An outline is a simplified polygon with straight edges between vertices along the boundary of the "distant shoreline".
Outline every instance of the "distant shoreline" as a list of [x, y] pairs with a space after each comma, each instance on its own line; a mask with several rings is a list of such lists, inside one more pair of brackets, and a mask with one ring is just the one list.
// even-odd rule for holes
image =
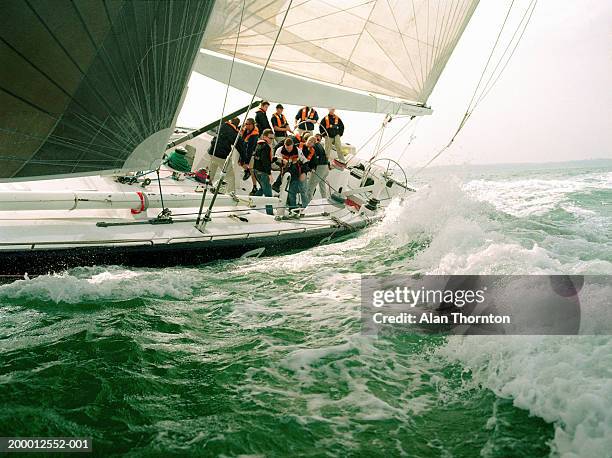
[[[501, 163], [486, 163], [482, 164], [472, 163], [467, 163], [451, 165], [433, 165], [427, 168], [430, 171], [452, 169], [456, 171], [459, 168], [471, 169], [506, 168], [536, 169], [541, 168], [551, 169], [558, 168], [562, 169], [567, 168], [612, 167], [612, 159], [602, 158], [594, 159], [548, 162], [531, 162]], [[403, 166], [407, 170], [419, 169], [417, 167]]]

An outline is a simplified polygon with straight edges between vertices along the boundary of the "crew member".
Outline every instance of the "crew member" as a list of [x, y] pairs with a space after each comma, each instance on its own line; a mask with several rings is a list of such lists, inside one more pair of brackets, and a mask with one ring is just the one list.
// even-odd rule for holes
[[295, 116], [296, 126], [298, 133], [302, 134], [306, 132], [313, 132], [315, 124], [318, 120], [319, 116], [316, 110], [312, 107], [305, 106], [301, 108]]
[[[272, 148], [272, 144], [274, 140], [274, 132], [270, 129], [265, 129], [257, 143], [255, 151], [253, 155], [253, 173], [260, 186], [254, 195], [261, 196], [272, 197], [271, 181], [272, 177], [271, 172], [271, 166], [274, 159]], [[273, 216], [273, 209], [272, 205], [266, 205], [266, 213]]]
[[306, 185], [306, 175], [309, 170], [308, 165], [308, 160], [293, 142], [291, 138], [286, 138], [282, 145], [277, 148], [275, 155], [282, 162], [281, 175], [289, 171], [291, 177], [288, 192], [287, 204], [290, 209], [297, 208], [297, 194], [300, 194], [301, 200], [301, 207], [305, 209], [309, 202], [308, 191]]
[[244, 170], [243, 180], [247, 180], [250, 176], [254, 187], [253, 188], [250, 195], [254, 195], [257, 190], [257, 181], [250, 168], [250, 162], [259, 138], [259, 131], [255, 124], [254, 118], [248, 118], [245, 123], [241, 131], [241, 136], [245, 145], [244, 154], [240, 155], [239, 163]]
[[[209, 172], [211, 181], [214, 180], [217, 170], [222, 169], [225, 161], [228, 156], [233, 153], [233, 145], [242, 156], [245, 150], [245, 144], [239, 136], [239, 118], [234, 118], [221, 125], [218, 135], [214, 137], [208, 151], [210, 163]], [[226, 191], [229, 192], [236, 190], [234, 167], [235, 160], [231, 160], [226, 174], [227, 186]]]
[[324, 117], [320, 124], [319, 129], [321, 134], [325, 139], [325, 150], [328, 158], [331, 158], [332, 145], [335, 146], [337, 159], [344, 164], [345, 160], [341, 145], [341, 138], [344, 132], [344, 125], [341, 119], [335, 114], [335, 109], [330, 107], [328, 115]]
[[314, 136], [308, 138], [306, 142], [306, 146], [309, 150], [309, 154], [312, 154], [312, 159], [310, 160], [309, 167], [311, 170], [308, 185], [308, 195], [311, 200], [314, 196], [318, 184], [321, 197], [326, 199], [327, 195], [327, 183], [326, 179], [330, 170], [329, 160], [322, 144]]
[[271, 122], [275, 135], [277, 144], [284, 141], [289, 132], [293, 133], [286, 118], [283, 113], [284, 108], [281, 103], [276, 106], [276, 112], [272, 116]]
[[266, 129], [272, 129], [266, 113], [268, 108], [270, 104], [268, 101], [261, 101], [260, 106], [255, 115], [255, 123], [258, 130], [262, 132]]

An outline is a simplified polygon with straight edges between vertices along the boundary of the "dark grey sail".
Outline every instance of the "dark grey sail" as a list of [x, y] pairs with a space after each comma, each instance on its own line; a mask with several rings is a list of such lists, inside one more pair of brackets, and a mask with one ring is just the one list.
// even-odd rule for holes
[[135, 149], [154, 134], [171, 128], [204, 33], [214, 2], [205, 0], [3, 0], [0, 6], [0, 179], [88, 173], [122, 168]]

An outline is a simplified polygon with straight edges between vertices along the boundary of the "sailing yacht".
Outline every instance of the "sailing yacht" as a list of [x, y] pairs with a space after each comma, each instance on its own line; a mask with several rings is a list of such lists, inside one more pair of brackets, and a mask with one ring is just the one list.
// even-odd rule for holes
[[[296, 1], [275, 0], [211, 1], [192, 0], [147, 2], [117, 1], [39, 1], [15, 0], [3, 5], [0, 34], [2, 68], [0, 83], [0, 276], [18, 276], [49, 273], [73, 266], [103, 264], [146, 266], [197, 264], [218, 258], [269, 255], [331, 242], [379, 220], [391, 199], [408, 197], [414, 191], [398, 163], [381, 157], [359, 158], [349, 145], [343, 145], [348, 155], [347, 166], [332, 170], [328, 178], [332, 197], [315, 196], [303, 213], [289, 212], [286, 206], [287, 175], [278, 197], [253, 197], [245, 190], [223, 193], [223, 180], [228, 173], [242, 174], [231, 154], [220, 179], [210, 184], [200, 183], [189, 174], [177, 173], [163, 162], [165, 152], [180, 144], [195, 148], [194, 171], [207, 165], [208, 149], [216, 126], [230, 116], [221, 111], [219, 121], [182, 136], [176, 133], [176, 120], [187, 93], [189, 79], [193, 71], [254, 95], [251, 103], [240, 112], [246, 117], [259, 98], [293, 104], [386, 114], [385, 121], [397, 116], [417, 117], [432, 114], [426, 102], [476, 7], [477, 0], [413, 0], [408, 8], [404, 2], [388, 0]], [[265, 205], [275, 206], [275, 216], [265, 214]]]

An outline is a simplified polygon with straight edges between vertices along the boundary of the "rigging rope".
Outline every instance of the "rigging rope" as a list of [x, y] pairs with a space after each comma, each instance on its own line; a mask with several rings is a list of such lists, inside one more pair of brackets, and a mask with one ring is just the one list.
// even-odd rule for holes
[[[217, 131], [217, 135], [219, 134], [222, 126], [225, 109], [229, 91], [237, 51], [244, 15], [246, 0], [243, 0], [238, 30], [233, 54], [225, 94]], [[196, 225], [199, 225], [200, 219], [204, 204], [206, 193], [204, 193], [200, 204]], [[214, 157], [218, 144], [216, 140], [211, 156], [211, 158]], [[232, 152], [231, 149], [228, 157], [232, 157]], [[221, 174], [220, 182], [222, 181], [224, 174]], [[214, 197], [216, 197], [216, 192]]]
[[[293, 0], [290, 0], [275, 38], [257, 83], [247, 110], [244, 116], [243, 124], [247, 117], [261, 83], [270, 61], [275, 48], [291, 7]], [[204, 224], [210, 220], [210, 216], [224, 178], [227, 173], [227, 170], [232, 160], [233, 154], [233, 150], [241, 135], [237, 135], [232, 146], [232, 148], [224, 163], [219, 180], [215, 188], [215, 191], [212, 198], [204, 218]], [[198, 225], [202, 208], [201, 206], [198, 218]], [[244, 8], [246, 0], [243, 0], [243, 11], [244, 13]], [[233, 58], [235, 58], [236, 51], [235, 50]], [[228, 80], [228, 88], [230, 83]], [[237, 46], [238, 39], [235, 45]]]
[[[486, 96], [497, 82], [517, 48], [531, 19], [538, 0], [531, 0], [508, 44], [500, 56], [496, 65], [483, 86], [482, 83], [497, 48], [515, 2], [515, 0], [512, 0], [483, 70], [466, 110], [455, 132], [448, 143], [443, 147], [423, 166], [416, 171], [410, 178], [412, 178], [421, 172], [431, 164], [437, 158], [450, 148], [456, 138], [463, 128], [475, 109]], [[495, 73], [501, 62], [505, 59], [511, 44], [521, 26], [522, 30], [514, 46], [501, 70], [493, 80]], [[482, 84], [483, 89], [479, 96], [479, 90]]]

